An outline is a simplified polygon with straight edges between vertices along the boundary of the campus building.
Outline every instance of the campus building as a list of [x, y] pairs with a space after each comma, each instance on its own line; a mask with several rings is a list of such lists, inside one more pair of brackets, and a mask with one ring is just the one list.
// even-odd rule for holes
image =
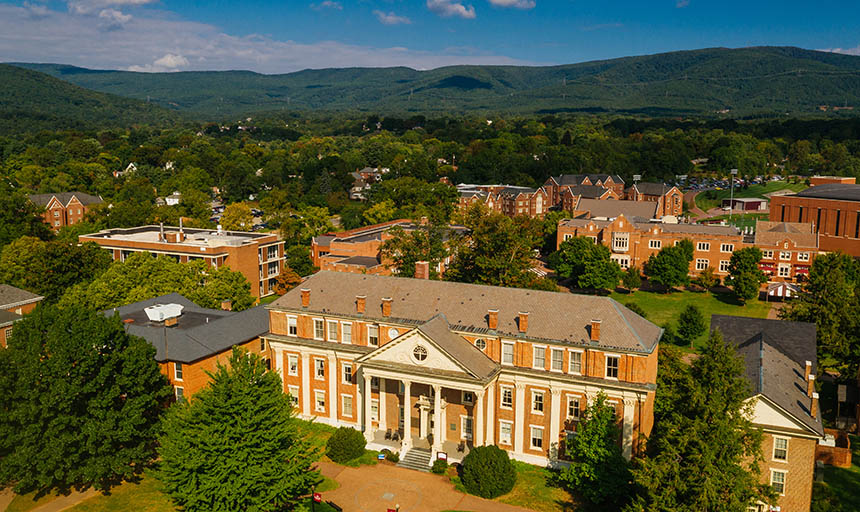
[[770, 282], [800, 282], [808, 276], [812, 262], [819, 253], [818, 241], [820, 236], [814, 232], [813, 224], [804, 223], [757, 221], [753, 244], [762, 250], [762, 259], [758, 267], [768, 276]]
[[623, 453], [629, 458], [652, 429], [658, 348], [662, 330], [610, 298], [450, 282], [321, 271], [270, 305], [270, 331], [264, 337], [283, 380], [284, 391], [293, 398], [300, 416], [337, 426], [350, 426], [364, 431], [370, 447], [422, 455], [427, 465], [438, 453], [445, 453], [449, 460], [460, 460], [472, 446], [497, 444], [519, 460], [541, 465], [565, 459], [565, 441], [575, 434], [578, 422], [586, 407], [600, 391], [607, 395], [621, 427]]
[[[777, 506], [781, 512], [805, 512], [810, 509], [817, 445], [824, 437], [818, 400], [818, 394], [814, 392], [814, 382], [817, 369], [815, 324], [719, 315], [712, 315], [711, 330], [719, 330], [726, 342], [734, 345], [745, 363], [745, 374], [751, 389], [749, 400], [753, 406], [752, 423], [763, 431], [762, 452], [764, 457], [761, 465], [762, 483], [770, 484], [778, 494]], [[764, 504], [759, 504], [753, 509], [759, 512], [775, 510]]]
[[511, 217], [519, 215], [542, 218], [552, 205], [549, 192], [543, 187], [536, 189], [532, 188], [507, 185], [479, 185], [461, 184], [457, 186], [459, 194], [459, 207], [463, 209], [477, 202], [484, 203], [491, 210]]
[[44, 297], [38, 295], [25, 290], [4, 284], [0, 284], [0, 347], [6, 347], [8, 338], [11, 334], [14, 323], [23, 319], [23, 315], [31, 312]]
[[660, 183], [644, 182], [640, 182], [635, 184], [626, 191], [626, 200], [637, 201], [645, 201], [657, 203], [657, 217], [671, 216], [680, 217], [683, 213], [683, 194], [677, 187]]
[[547, 179], [543, 186], [547, 191], [550, 197], [552, 204], [556, 205], [560, 203], [563, 190], [569, 187], [584, 186], [596, 186], [612, 190], [617, 197], [623, 197], [625, 193], [625, 184], [623, 179], [619, 175], [599, 174], [564, 174], [566, 175], [552, 176]]
[[826, 252], [839, 251], [860, 258], [860, 185], [852, 184], [829, 183], [815, 186], [794, 194], [771, 197], [769, 220], [783, 222], [810, 223], [814, 225], [814, 230], [819, 236], [819, 249]]
[[102, 198], [81, 192], [61, 192], [63, 193], [39, 194], [28, 196], [32, 203], [45, 209], [44, 216], [45, 222], [49, 224], [55, 232], [64, 226], [72, 225], [82, 221], [87, 212], [92, 205], [102, 203]]
[[156, 359], [162, 372], [170, 382], [178, 399], [192, 395], [208, 385], [210, 379], [207, 373], [215, 371], [217, 364], [226, 364], [235, 345], [249, 352], [267, 356], [268, 352], [261, 337], [268, 329], [268, 313], [262, 305], [240, 312], [232, 312], [230, 301], [225, 301], [220, 310], [203, 308], [179, 294], [173, 293], [105, 311], [106, 316], [118, 315], [129, 334], [143, 338], [156, 348]]
[[114, 260], [124, 261], [128, 256], [136, 252], [146, 252], [166, 255], [182, 263], [195, 260], [203, 260], [215, 269], [225, 266], [244, 275], [249, 282], [252, 296], [263, 297], [274, 293], [276, 281], [284, 266], [284, 243], [276, 233], [264, 233], [185, 228], [150, 225], [131, 228], [115, 228], [80, 236], [78, 241], [95, 243], [111, 252]]

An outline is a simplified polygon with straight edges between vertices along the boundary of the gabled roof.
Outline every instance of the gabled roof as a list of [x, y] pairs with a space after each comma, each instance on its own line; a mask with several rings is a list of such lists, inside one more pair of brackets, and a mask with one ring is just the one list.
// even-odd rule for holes
[[574, 185], [574, 186], [566, 186], [562, 193], [570, 193], [577, 196], [581, 196], [584, 198], [589, 198], [596, 199], [601, 197], [609, 192], [609, 189], [601, 186], [593, 185]]
[[818, 235], [814, 232], [812, 223], [773, 222], [760, 220], [756, 222], [755, 241], [755, 245], [760, 246], [773, 246], [778, 244], [783, 240], [788, 239], [792, 241], [799, 247], [818, 248]]
[[645, 182], [639, 182], [632, 186], [641, 194], [655, 196], [663, 196], [674, 188], [674, 186], [661, 183]]
[[22, 320], [24, 316], [4, 310], [0, 309], [0, 327], [6, 327], [12, 324], [17, 321]]
[[7, 309], [41, 301], [44, 297], [38, 295], [28, 291], [5, 284], [0, 284], [0, 309]]
[[419, 331], [424, 334], [477, 378], [484, 379], [494, 374], [499, 366], [483, 352], [456, 333], [452, 332], [444, 314], [439, 313], [425, 323], [418, 327]]
[[29, 199], [35, 204], [42, 207], [47, 207], [51, 200], [56, 197], [59, 202], [66, 207], [74, 196], [81, 204], [86, 205], [99, 203], [103, 202], [101, 198], [96, 196], [77, 191], [67, 192], [29, 195]]
[[658, 202], [646, 201], [610, 200], [612, 201], [582, 198], [575, 207], [576, 211], [585, 211], [589, 212], [589, 217], [597, 217], [613, 219], [623, 215], [630, 221], [646, 221], [657, 217]]
[[565, 174], [551, 177], [551, 179], [561, 186], [570, 185], [581, 185], [586, 178], [593, 184], [595, 184], [599, 181], [604, 182], [609, 178], [611, 178], [613, 182], [620, 184], [624, 183], [623, 179], [618, 175], [598, 174]]
[[[637, 315], [609, 297], [605, 297], [431, 280], [322, 271], [311, 276], [299, 287], [292, 290], [268, 307], [277, 310], [302, 311], [301, 289], [310, 289], [310, 304], [307, 311], [357, 318], [355, 296], [366, 296], [366, 314], [361, 318], [417, 326], [442, 313], [453, 331], [488, 334], [487, 317], [489, 309], [498, 309], [498, 325], [495, 334], [510, 338], [522, 337], [580, 345], [589, 345], [589, 329], [592, 319], [602, 320], [601, 337], [597, 347], [643, 353], [653, 352], [662, 334], [662, 329]], [[526, 334], [519, 334], [518, 312], [529, 312], [529, 324]], [[382, 298], [392, 298], [391, 317], [383, 317], [381, 311]]]

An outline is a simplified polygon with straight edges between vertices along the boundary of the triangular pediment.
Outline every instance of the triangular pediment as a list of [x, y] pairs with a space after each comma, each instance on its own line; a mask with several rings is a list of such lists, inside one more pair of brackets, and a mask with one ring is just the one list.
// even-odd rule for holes
[[[385, 345], [362, 357], [358, 363], [394, 363], [392, 364], [414, 366], [416, 371], [427, 370], [432, 370], [461, 373], [465, 377], [477, 378], [460, 363], [441, 348], [436, 342], [416, 328], [411, 330]], [[426, 352], [426, 358], [422, 361], [417, 360], [415, 350], [419, 347], [423, 347]], [[464, 339], [462, 343], [468, 343]]]
[[753, 403], [752, 422], [757, 425], [783, 430], [807, 431], [811, 434], [815, 434], [810, 428], [762, 394], [759, 394], [747, 399]]

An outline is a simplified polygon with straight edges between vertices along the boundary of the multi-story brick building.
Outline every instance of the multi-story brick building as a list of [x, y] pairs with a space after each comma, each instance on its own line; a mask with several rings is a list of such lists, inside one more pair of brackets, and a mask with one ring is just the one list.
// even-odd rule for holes
[[821, 176], [817, 175], [809, 178], [809, 182], [810, 186], [814, 186], [828, 184], [856, 184], [856, 177], [825, 176]]
[[613, 190], [617, 197], [623, 197], [625, 184], [623, 179], [619, 175], [597, 174], [564, 174], [566, 175], [553, 176], [547, 179], [543, 186], [547, 191], [550, 197], [551, 202], [555, 205], [560, 203], [562, 191], [568, 187], [591, 185]]
[[[744, 360], [746, 369], [745, 374], [751, 389], [749, 400], [753, 404], [752, 423], [763, 432], [762, 452], [764, 457], [761, 465], [762, 483], [771, 484], [778, 494], [777, 506], [781, 512], [806, 512], [810, 509], [817, 443], [825, 437], [818, 406], [818, 394], [814, 392], [814, 380], [817, 369], [815, 324], [719, 315], [712, 315], [711, 330], [720, 330], [725, 341], [734, 345]], [[760, 503], [753, 509], [759, 512], [775, 510]]]
[[291, 395], [302, 417], [363, 430], [371, 447], [406, 451], [422, 449], [428, 465], [432, 457], [443, 451], [451, 461], [461, 459], [471, 446], [497, 444], [519, 460], [545, 465], [564, 457], [565, 440], [574, 433], [583, 411], [599, 392], [605, 392], [619, 419], [624, 454], [629, 458], [652, 428], [658, 345], [662, 330], [610, 298], [417, 279], [337, 273], [321, 271], [270, 305], [270, 332], [264, 336], [283, 380], [284, 391]]
[[795, 194], [771, 197], [769, 220], [783, 222], [812, 223], [815, 231], [819, 236], [819, 249], [826, 252], [841, 251], [856, 257], [860, 257], [860, 185], [852, 184], [821, 184]]
[[622, 198], [612, 189], [594, 185], [579, 185], [577, 186], [571, 186], [563, 187], [560, 193], [560, 204], [556, 205], [560, 207], [561, 210], [569, 212], [575, 212], [580, 201], [584, 199], [597, 200], [618, 200]]
[[812, 224], [783, 222], [757, 221], [754, 241], [754, 245], [762, 250], [762, 259], [759, 266], [768, 276], [769, 281], [776, 282], [794, 282], [801, 281], [807, 277], [813, 260], [819, 252], [818, 243], [819, 235], [814, 232]]
[[91, 205], [103, 203], [102, 198], [81, 192], [64, 192], [60, 193], [29, 195], [30, 201], [46, 210], [44, 214], [44, 219], [55, 231], [66, 225], [72, 225], [82, 221]]
[[123, 261], [133, 252], [147, 252], [167, 255], [183, 263], [194, 260], [203, 260], [213, 267], [218, 268], [225, 266], [244, 275], [250, 283], [252, 296], [261, 297], [274, 293], [275, 282], [283, 269], [284, 261], [284, 242], [274, 233], [229, 231], [172, 227], [150, 225], [131, 228], [116, 228], [79, 236], [80, 243], [93, 242], [110, 251], [114, 259]]
[[225, 301], [221, 310], [202, 308], [180, 294], [169, 294], [105, 311], [106, 316], [118, 315], [125, 325], [128, 333], [145, 339], [156, 348], [156, 359], [163, 374], [168, 378], [178, 399], [193, 395], [209, 383], [207, 372], [214, 372], [218, 363], [224, 364], [229, 358], [233, 347], [238, 346], [250, 352], [268, 357], [268, 351], [261, 337], [268, 329], [268, 313], [262, 305], [240, 312], [229, 311], [230, 303]]
[[506, 185], [477, 185], [461, 184], [457, 186], [460, 195], [459, 208], [465, 208], [476, 202], [482, 202], [492, 211], [498, 212], [511, 217], [519, 215], [542, 218], [552, 205], [548, 191], [544, 187], [536, 189], [532, 188]]
[[44, 297], [38, 295], [6, 284], [0, 284], [0, 346], [6, 347], [8, 338], [11, 335], [13, 324], [22, 319], [24, 314], [31, 312]]
[[669, 215], [679, 217], [683, 214], [683, 194], [677, 187], [659, 183], [641, 182], [635, 184], [628, 189], [626, 193], [626, 199], [633, 201], [647, 201], [657, 203], [657, 216], [661, 218]]

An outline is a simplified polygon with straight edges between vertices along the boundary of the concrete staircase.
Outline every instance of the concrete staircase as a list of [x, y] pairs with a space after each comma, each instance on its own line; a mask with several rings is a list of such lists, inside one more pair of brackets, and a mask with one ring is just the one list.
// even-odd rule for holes
[[419, 471], [428, 472], [430, 468], [430, 463], [432, 454], [431, 450], [427, 450], [413, 447], [402, 456], [397, 464], [398, 467], [402, 467]]

